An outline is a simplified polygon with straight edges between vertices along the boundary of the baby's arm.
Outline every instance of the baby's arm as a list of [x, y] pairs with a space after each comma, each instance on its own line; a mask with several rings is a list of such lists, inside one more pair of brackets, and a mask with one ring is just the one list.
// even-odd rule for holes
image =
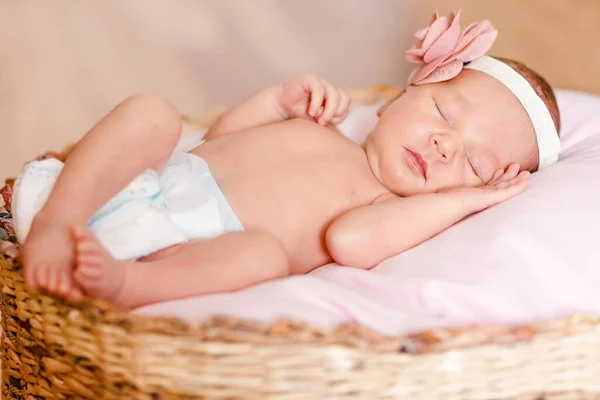
[[330, 227], [327, 232], [327, 246], [331, 255], [336, 262], [342, 265], [364, 268], [371, 268], [385, 259], [409, 249], [434, 236], [465, 217], [468, 213], [464, 206], [445, 193], [433, 193], [408, 197], [404, 198], [392, 195], [375, 204], [353, 210], [337, 219]]
[[294, 118], [301, 118], [313, 120], [323, 125], [332, 124], [337, 125], [345, 118], [349, 110], [350, 98], [345, 92], [335, 87], [322, 79], [308, 75], [293, 79], [284, 84], [262, 90], [232, 108], [221, 117], [209, 130], [205, 137], [206, 140], [256, 127]]
[[391, 194], [376, 203], [350, 211], [334, 221], [327, 232], [327, 244], [329, 252], [335, 261], [342, 265], [364, 268], [371, 268], [383, 260], [413, 247], [436, 235], [470, 214], [480, 211], [492, 205], [506, 200], [518, 194], [527, 186], [529, 173], [525, 171], [520, 173], [514, 167], [496, 174], [495, 178], [486, 185], [478, 188], [457, 188], [442, 192], [417, 195], [403, 198]]
[[252, 127], [264, 125], [287, 119], [277, 103], [277, 99], [278, 87], [272, 87], [260, 91], [246, 99], [226, 112], [209, 130], [205, 136], [206, 140], [247, 129]]

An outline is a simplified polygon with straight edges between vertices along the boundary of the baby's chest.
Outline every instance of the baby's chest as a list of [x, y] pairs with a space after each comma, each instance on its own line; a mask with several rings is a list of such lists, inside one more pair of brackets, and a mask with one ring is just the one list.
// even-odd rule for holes
[[231, 171], [223, 182], [224, 190], [248, 194], [253, 193], [260, 197], [268, 197], [282, 201], [294, 203], [322, 202], [327, 203], [358, 200], [369, 196], [374, 186], [372, 180], [368, 178], [366, 173], [356, 166], [346, 162], [340, 162], [320, 157], [307, 157], [294, 159], [292, 156], [288, 158], [282, 158], [271, 163], [257, 160], [248, 164], [238, 173]]
[[320, 127], [314, 130], [312, 125], [300, 124], [301, 130], [297, 124], [286, 125], [282, 124], [254, 130], [216, 142], [212, 145], [208, 141], [202, 152], [225, 195], [235, 209], [262, 217], [271, 216], [283, 213], [308, 216], [317, 215], [321, 218], [327, 218], [351, 208], [369, 203], [381, 193], [382, 188], [371, 172], [362, 149], [338, 134]]
[[240, 177], [223, 186], [224, 194], [238, 214], [245, 226], [261, 229], [266, 228], [275, 229], [281, 236], [296, 235], [290, 231], [311, 233], [317, 236], [338, 216], [348, 211], [371, 203], [380, 193], [368, 179], [361, 177], [359, 171], [349, 166], [345, 168], [315, 159], [305, 163], [296, 163], [266, 170], [261, 173], [257, 171], [248, 171], [244, 178]]

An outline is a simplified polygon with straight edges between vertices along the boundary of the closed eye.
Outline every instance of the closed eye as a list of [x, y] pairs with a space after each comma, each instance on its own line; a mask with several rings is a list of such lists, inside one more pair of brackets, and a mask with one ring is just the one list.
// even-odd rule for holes
[[482, 177], [481, 173], [480, 168], [476, 161], [474, 160], [469, 156], [467, 156], [467, 161], [470, 167], [476, 176], [483, 182], [484, 180]]
[[448, 119], [446, 117], [439, 106], [438, 102], [434, 99], [433, 100], [437, 110], [440, 116], [448, 123], [449, 123]]

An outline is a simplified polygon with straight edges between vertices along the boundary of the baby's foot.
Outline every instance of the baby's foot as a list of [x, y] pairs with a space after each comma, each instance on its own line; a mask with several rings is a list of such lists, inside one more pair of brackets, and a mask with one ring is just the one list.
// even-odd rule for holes
[[72, 280], [74, 256], [74, 244], [68, 229], [64, 224], [41, 217], [36, 219], [28, 236], [21, 250], [21, 257], [25, 271], [26, 281], [31, 286], [45, 289], [50, 292], [74, 302], [81, 301], [83, 297], [83, 293]]
[[73, 227], [72, 234], [75, 242], [76, 264], [74, 276], [75, 281], [82, 287], [85, 293], [93, 297], [98, 298], [115, 303], [121, 303], [119, 301], [125, 285], [126, 272], [132, 263], [125, 261], [119, 261], [115, 259], [104, 249], [95, 236], [89, 229], [81, 227]]

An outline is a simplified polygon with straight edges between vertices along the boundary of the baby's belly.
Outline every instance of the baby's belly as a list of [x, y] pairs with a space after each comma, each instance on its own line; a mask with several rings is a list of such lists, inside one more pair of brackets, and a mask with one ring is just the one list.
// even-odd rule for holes
[[288, 165], [281, 164], [268, 170], [260, 168], [254, 170], [250, 169], [243, 179], [235, 175], [223, 181], [222, 189], [229, 203], [246, 230], [254, 229], [269, 232], [280, 240], [288, 252], [294, 272], [306, 272], [331, 261], [325, 242], [326, 231], [333, 220], [345, 212], [368, 201], [359, 197], [360, 190], [355, 183], [333, 170], [328, 163], [314, 160], [305, 163], [295, 163]]
[[212, 173], [222, 190], [227, 200], [246, 230], [259, 230], [269, 232], [280, 240], [286, 249], [295, 273], [304, 273], [331, 261], [325, 242], [325, 233], [332, 221], [347, 210], [371, 203], [383, 190], [375, 181], [370, 171], [362, 150], [337, 134], [321, 127], [317, 130], [308, 129], [298, 132], [298, 128], [305, 128], [306, 124], [279, 124], [225, 137], [208, 142], [195, 152], [207, 161]]

